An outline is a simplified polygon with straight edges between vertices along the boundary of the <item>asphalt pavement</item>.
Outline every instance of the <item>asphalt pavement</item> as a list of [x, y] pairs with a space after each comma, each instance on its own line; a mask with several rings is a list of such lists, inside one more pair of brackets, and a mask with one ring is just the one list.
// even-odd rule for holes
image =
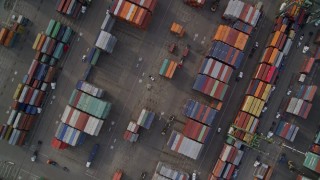
[[[213, 126], [213, 132], [199, 159], [195, 161], [169, 150], [166, 143], [172, 129], [181, 131], [186, 118], [180, 113], [187, 99], [191, 98], [207, 104], [211, 102], [209, 98], [192, 89], [197, 71], [206, 52], [210, 46], [210, 39], [219, 24], [227, 23], [220, 18], [228, 1], [222, 1], [217, 13], [210, 12], [209, 2], [200, 10], [187, 6], [180, 1], [172, 0], [165, 0], [159, 1], [150, 25], [146, 31], [134, 28], [127, 23], [118, 21], [111, 32], [119, 39], [113, 53], [100, 56], [99, 61], [88, 78], [88, 81], [106, 90], [105, 100], [110, 101], [113, 105], [110, 113], [98, 137], [87, 137], [84, 145], [77, 147], [71, 147], [62, 151], [53, 149], [50, 144], [70, 95], [76, 83], [80, 78], [88, 65], [80, 60], [93, 45], [106, 11], [111, 4], [110, 0], [93, 3], [86, 13], [77, 20], [73, 20], [57, 13], [54, 9], [55, 1], [38, 1], [18, 0], [14, 11], [9, 13], [19, 13], [28, 17], [33, 23], [28, 29], [28, 33], [12, 50], [0, 47], [1, 61], [1, 91], [0, 98], [3, 99], [1, 106], [2, 112], [0, 116], [4, 123], [8, 116], [6, 112], [12, 101], [11, 96], [17, 84], [27, 71], [35, 52], [30, 48], [38, 32], [43, 31], [51, 18], [58, 20], [70, 26], [77, 32], [73, 39], [70, 50], [63, 58], [63, 64], [55, 91], [49, 93], [44, 113], [38, 118], [39, 122], [35, 128], [28, 144], [23, 147], [10, 146], [5, 141], [0, 141], [0, 159], [14, 162], [15, 171], [10, 174], [17, 177], [26, 178], [45, 176], [50, 179], [65, 179], [67, 174], [69, 179], [109, 179], [116, 169], [123, 169], [126, 179], [138, 179], [142, 171], [147, 173], [148, 180], [151, 177], [159, 160], [166, 162], [181, 170], [191, 173], [196, 170], [200, 179], [206, 179], [218, 157], [226, 137], [226, 132], [237, 112], [252, 75], [263, 51], [262, 47], [257, 50], [252, 58], [248, 58], [248, 51], [256, 40], [263, 45], [270, 33], [277, 6], [266, 0], [263, 1], [265, 14], [258, 28], [251, 38], [247, 46], [246, 58], [239, 70], [234, 73], [232, 79], [242, 70], [245, 77], [238, 83], [232, 80], [222, 109]], [[156, 119], [150, 130], [143, 130], [137, 143], [132, 144], [123, 140], [122, 136], [130, 120], [137, 120], [139, 114], [143, 108], [148, 108], [157, 114]], [[191, 52], [185, 61], [183, 69], [177, 70], [171, 80], [160, 77], [158, 73], [164, 57], [179, 61], [183, 49], [188, 43], [191, 47]], [[284, 95], [290, 78], [290, 73], [295, 71], [297, 66], [288, 64], [284, 73], [280, 79], [282, 83], [276, 88], [275, 97]], [[246, 173], [250, 174], [252, 169], [252, 159], [255, 155], [247, 153], [241, 167], [239, 179], [247, 179]], [[173, 20], [181, 24], [187, 29], [185, 37], [179, 39], [168, 31]], [[85, 168], [85, 162], [94, 143], [99, 143], [101, 147], [91, 168]], [[172, 113], [176, 116], [173, 127], [164, 137], [160, 134], [165, 122]], [[31, 163], [30, 159], [36, 143], [40, 138], [43, 142], [40, 151], [40, 155], [37, 163]], [[175, 41], [179, 46], [174, 55], [168, 52], [168, 45]], [[276, 105], [269, 108], [264, 118], [270, 119], [276, 111]], [[44, 164], [50, 158], [56, 160], [59, 164], [58, 168]], [[272, 121], [263, 121], [261, 130], [264, 131]], [[68, 174], [62, 170], [65, 165], [71, 170]], [[222, 133], [218, 135], [215, 132], [218, 127], [222, 127]], [[280, 100], [272, 97], [271, 102], [277, 104]], [[154, 82], [149, 79], [149, 74], [156, 78]], [[148, 84], [152, 86], [151, 90], [146, 89]]]

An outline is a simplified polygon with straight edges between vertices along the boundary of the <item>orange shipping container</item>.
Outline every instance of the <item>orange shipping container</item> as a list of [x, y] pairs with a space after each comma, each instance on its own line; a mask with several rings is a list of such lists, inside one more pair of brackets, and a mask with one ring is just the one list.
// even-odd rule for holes
[[271, 40], [270, 46], [276, 47], [276, 44], [278, 40], [280, 35], [280, 31], [276, 31], [273, 35], [272, 42]]
[[10, 42], [12, 39], [15, 33], [14, 31], [9, 31], [9, 32], [4, 42], [4, 46], [8, 47], [10, 43]]
[[46, 37], [43, 33], [40, 38], [39, 42], [36, 49], [38, 51], [40, 51], [46, 39]]
[[3, 45], [7, 36], [7, 35], [9, 31], [8, 29], [4, 28], [2, 28], [0, 34], [0, 44], [2, 44]]
[[275, 64], [275, 60], [277, 59], [279, 51], [277, 48], [274, 48], [272, 52], [271, 56], [268, 62], [268, 64], [274, 65]]

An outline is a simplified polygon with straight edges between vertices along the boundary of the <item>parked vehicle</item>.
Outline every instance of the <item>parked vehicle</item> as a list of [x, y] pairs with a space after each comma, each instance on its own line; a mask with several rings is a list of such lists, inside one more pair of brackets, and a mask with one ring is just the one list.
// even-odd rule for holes
[[38, 156], [38, 151], [40, 147], [40, 146], [42, 143], [43, 142], [39, 140], [37, 144], [37, 147], [32, 156], [31, 159], [32, 162], [35, 162]]
[[221, 0], [214, 0], [212, 3], [210, 10], [213, 12], [215, 12], [217, 9], [219, 5], [220, 1]]
[[238, 76], [236, 77], [236, 81], [238, 81], [243, 78], [243, 72], [239, 72]]
[[47, 162], [47, 164], [54, 165], [52, 166], [57, 166], [59, 164], [57, 162], [50, 159], [48, 159]]
[[92, 162], [93, 162], [94, 158], [96, 155], [100, 146], [99, 144], [95, 144], [93, 147], [93, 148], [90, 153], [88, 160], [86, 164], [86, 167], [89, 168], [90, 167]]

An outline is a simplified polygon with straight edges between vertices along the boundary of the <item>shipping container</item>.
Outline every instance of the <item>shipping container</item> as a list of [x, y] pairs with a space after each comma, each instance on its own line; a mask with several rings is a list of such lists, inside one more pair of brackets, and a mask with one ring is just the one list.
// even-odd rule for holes
[[160, 75], [165, 77], [171, 79], [178, 65], [177, 63], [171, 60], [166, 59], [164, 60], [159, 72]]
[[51, 38], [55, 39], [57, 36], [61, 26], [61, 23], [57, 21], [51, 34]]
[[199, 71], [200, 74], [204, 74], [216, 79], [225, 83], [228, 83], [230, 79], [233, 72], [233, 70], [231, 67], [231, 66], [226, 65], [211, 58], [205, 58], [204, 61], [203, 61]]
[[155, 116], [155, 113], [153, 112], [148, 111], [145, 109], [143, 109], [140, 114], [139, 119], [138, 117], [137, 123], [138, 125], [147, 129], [151, 129], [150, 128]]
[[241, 32], [228, 26], [224, 25], [219, 25], [219, 26], [215, 34], [212, 39], [213, 42], [215, 40], [223, 42], [227, 44], [240, 50], [244, 50], [245, 47], [248, 40], [248, 35]]
[[49, 21], [49, 23], [45, 32], [46, 36], [50, 36], [53, 31], [54, 27], [56, 23], [56, 21], [52, 19]]
[[115, 19], [108, 13], [106, 13], [106, 16], [101, 26], [101, 30], [106, 31], [104, 32], [108, 32], [110, 33], [115, 23]]
[[188, 180], [189, 178], [189, 174], [186, 172], [181, 171], [173, 168], [171, 165], [167, 164], [164, 163], [159, 161], [156, 167], [155, 173], [158, 173], [161, 177], [161, 178], [163, 177], [171, 179], [175, 179]]
[[93, 96], [98, 98], [102, 98], [104, 94], [104, 90], [100, 88], [98, 88], [91, 84], [85, 81], [79, 80], [76, 85], [76, 87], [77, 89], [89, 94]]
[[182, 130], [183, 135], [184, 135], [189, 138], [197, 141], [201, 143], [205, 143], [208, 139], [209, 135], [211, 132], [211, 128], [207, 126], [190, 119], [188, 119], [185, 126], [184, 127], [183, 132]]
[[320, 173], [320, 156], [311, 152], [307, 152], [305, 155], [305, 159], [303, 165], [304, 166], [307, 168], [312, 170], [318, 173]]
[[112, 53], [115, 45], [117, 41], [117, 38], [109, 33], [104, 31], [100, 31], [100, 33], [98, 35], [97, 39], [95, 43], [95, 46], [100, 49], [109, 53]]

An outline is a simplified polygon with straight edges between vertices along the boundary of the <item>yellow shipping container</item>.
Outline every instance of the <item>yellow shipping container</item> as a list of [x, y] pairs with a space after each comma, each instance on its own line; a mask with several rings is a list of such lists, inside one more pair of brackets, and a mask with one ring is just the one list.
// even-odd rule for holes
[[20, 83], [19, 83], [16, 90], [15, 91], [14, 96], [13, 94], [13, 99], [16, 100], [18, 100], [22, 91], [24, 87], [24, 84]]
[[265, 101], [267, 98], [270, 92], [272, 86], [270, 85], [272, 84], [267, 84], [267, 85], [264, 92], [263, 91], [262, 99]]

